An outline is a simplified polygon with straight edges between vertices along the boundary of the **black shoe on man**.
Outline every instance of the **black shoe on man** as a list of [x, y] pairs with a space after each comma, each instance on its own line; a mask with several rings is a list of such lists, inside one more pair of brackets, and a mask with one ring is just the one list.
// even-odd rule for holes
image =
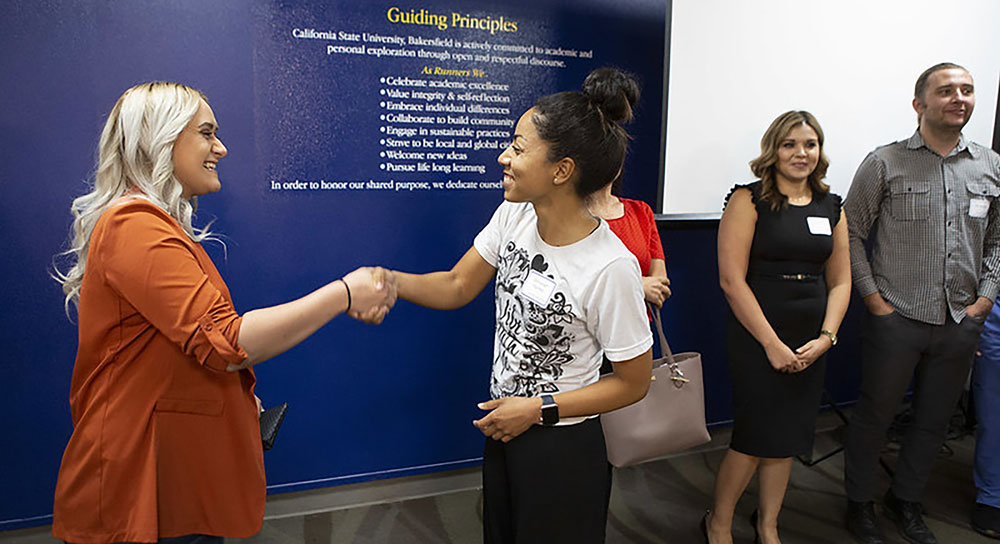
[[980, 503], [976, 503], [972, 511], [971, 518], [971, 525], [973, 529], [982, 535], [996, 539], [1000, 539], [1000, 508], [998, 508]]
[[877, 518], [874, 506], [874, 502], [870, 501], [866, 502], [858, 502], [847, 500], [846, 523], [846, 527], [858, 544], [883, 544], [884, 542], [882, 535], [877, 523]]
[[922, 516], [922, 508], [920, 502], [905, 501], [896, 497], [891, 489], [885, 495], [883, 504], [886, 515], [896, 523], [900, 533], [906, 541], [915, 544], [938, 544], [936, 537], [926, 525]]

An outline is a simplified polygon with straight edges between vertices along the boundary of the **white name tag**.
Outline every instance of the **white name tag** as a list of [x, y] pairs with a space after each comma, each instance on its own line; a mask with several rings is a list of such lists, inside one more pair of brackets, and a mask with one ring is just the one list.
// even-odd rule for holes
[[979, 218], [986, 217], [989, 207], [989, 201], [986, 199], [971, 199], [970, 202], [969, 213], [970, 217]]
[[531, 270], [520, 289], [520, 294], [531, 301], [543, 307], [547, 305], [556, 287], [556, 281], [543, 275], [535, 270]]
[[832, 235], [832, 230], [829, 218], [825, 217], [818, 217], [812, 216], [807, 218], [807, 222], [810, 233], [814, 235]]

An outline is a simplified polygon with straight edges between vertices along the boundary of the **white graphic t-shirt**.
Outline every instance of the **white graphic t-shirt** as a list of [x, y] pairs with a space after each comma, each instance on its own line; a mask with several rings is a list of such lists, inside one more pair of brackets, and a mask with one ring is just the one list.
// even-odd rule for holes
[[[497, 209], [490, 222], [475, 238], [474, 247], [487, 262], [496, 268], [496, 332], [490, 393], [494, 399], [513, 396], [530, 397], [574, 390], [597, 381], [603, 355], [613, 362], [629, 360], [644, 353], [653, 343], [644, 303], [640, 271], [637, 261], [603, 220], [595, 231], [572, 245], [556, 247], [545, 243], [537, 233], [537, 218], [532, 204], [503, 202]], [[577, 423], [587, 418], [562, 418], [560, 425]]]

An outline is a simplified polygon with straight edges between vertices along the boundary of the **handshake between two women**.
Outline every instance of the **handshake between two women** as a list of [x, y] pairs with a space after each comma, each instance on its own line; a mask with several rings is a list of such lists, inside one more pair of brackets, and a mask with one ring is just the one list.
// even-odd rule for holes
[[347, 288], [348, 293], [347, 314], [360, 321], [373, 324], [380, 324], [393, 306], [397, 298], [397, 286], [394, 274], [389, 270], [379, 267], [361, 267], [346, 275], [341, 280]]

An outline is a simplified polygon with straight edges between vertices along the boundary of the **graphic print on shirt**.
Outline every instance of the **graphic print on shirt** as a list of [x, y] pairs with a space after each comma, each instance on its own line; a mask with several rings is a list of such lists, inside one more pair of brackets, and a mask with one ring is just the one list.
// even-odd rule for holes
[[491, 395], [494, 399], [512, 396], [533, 397], [543, 393], [556, 393], [559, 389], [552, 383], [563, 375], [563, 366], [575, 359], [569, 348], [575, 338], [564, 327], [572, 321], [572, 306], [567, 303], [565, 293], [557, 288], [544, 307], [519, 295], [519, 291], [532, 270], [553, 279], [552, 274], [545, 274], [549, 267], [541, 253], [529, 258], [529, 251], [518, 247], [512, 240], [498, 258], [496, 289], [498, 347], [491, 380]]

